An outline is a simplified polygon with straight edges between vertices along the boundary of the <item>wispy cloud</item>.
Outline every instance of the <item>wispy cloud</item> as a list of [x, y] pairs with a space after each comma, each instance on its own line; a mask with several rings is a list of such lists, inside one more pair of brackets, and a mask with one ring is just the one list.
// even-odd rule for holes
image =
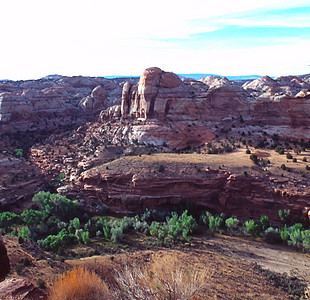
[[[282, 58], [282, 64], [288, 65], [286, 71], [299, 69], [298, 73], [309, 72], [306, 49], [309, 53], [310, 15], [309, 0], [269, 0], [251, 1], [247, 0], [221, 1], [197, 0], [190, 1], [176, 0], [160, 0], [148, 2], [141, 0], [121, 1], [83, 0], [56, 0], [52, 1], [32, 0], [16, 0], [1, 2], [1, 12], [0, 25], [2, 29], [1, 36], [2, 40], [0, 60], [0, 78], [20, 78], [39, 77], [51, 73], [91, 75], [106, 75], [118, 73], [139, 74], [147, 67], [155, 65], [175, 72], [210, 72], [223, 74], [258, 73], [265, 66], [265, 73], [273, 73], [281, 68], [258, 55], [259, 51], [270, 57], [278, 57], [270, 61], [277, 61], [283, 52], [292, 57], [292, 50], [297, 51], [296, 45], [302, 47], [294, 64], [291, 59]], [[247, 60], [248, 73], [236, 65], [241, 66]], [[253, 54], [256, 58], [252, 62]]]

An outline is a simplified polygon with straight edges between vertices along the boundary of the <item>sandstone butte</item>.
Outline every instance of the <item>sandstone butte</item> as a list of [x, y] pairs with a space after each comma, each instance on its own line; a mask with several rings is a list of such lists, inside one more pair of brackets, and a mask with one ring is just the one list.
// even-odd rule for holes
[[[145, 70], [139, 80], [132, 79], [126, 82], [101, 78], [63, 77], [57, 79], [25, 82], [0, 82], [0, 134], [7, 135], [22, 131], [35, 132], [43, 129], [51, 131], [62, 126], [72, 127], [90, 121], [87, 126], [92, 135], [99, 139], [109, 139], [110, 144], [127, 143], [151, 144], [157, 147], [165, 145], [170, 149], [179, 150], [204, 145], [222, 137], [219, 129], [234, 123], [234, 132], [245, 129], [253, 131], [253, 140], [260, 140], [262, 131], [268, 137], [275, 135], [281, 139], [295, 139], [309, 141], [310, 83], [310, 75], [271, 78], [267, 76], [248, 82], [234, 82], [215, 76], [195, 80], [186, 78], [182, 80], [175, 74], [154, 67]], [[105, 204], [117, 211], [139, 211], [146, 207], [155, 207], [176, 204], [183, 200], [191, 200], [199, 205], [233, 214], [248, 216], [258, 216], [265, 213], [275, 219], [278, 208], [290, 208], [295, 216], [306, 216], [310, 206], [309, 188], [305, 188], [302, 193], [283, 192], [276, 190], [265, 176], [247, 178], [229, 171], [209, 170], [188, 177], [140, 176], [131, 171], [110, 173], [102, 164], [76, 176], [76, 186], [67, 185], [58, 190], [72, 197], [78, 197], [85, 205], [98, 204]], [[39, 155], [34, 146], [32, 152]], [[66, 170], [64, 162], [61, 169]]]

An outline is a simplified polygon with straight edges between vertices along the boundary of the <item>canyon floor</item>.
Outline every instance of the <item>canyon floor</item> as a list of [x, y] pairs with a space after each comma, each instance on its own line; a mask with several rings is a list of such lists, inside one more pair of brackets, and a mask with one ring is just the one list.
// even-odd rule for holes
[[22, 259], [28, 258], [29, 264], [18, 271], [20, 277], [26, 278], [35, 283], [39, 278], [46, 282], [47, 289], [51, 286], [57, 275], [74, 266], [82, 266], [92, 269], [106, 281], [111, 280], [111, 273], [125, 265], [151, 266], [155, 262], [167, 258], [177, 259], [178, 264], [187, 266], [190, 270], [195, 269], [206, 270], [209, 278], [197, 299], [301, 299], [293, 295], [297, 289], [305, 287], [299, 280], [303, 281], [305, 285], [310, 286], [310, 254], [295, 252], [287, 247], [276, 245], [269, 245], [257, 239], [218, 235], [214, 236], [204, 236], [194, 237], [191, 243], [183, 245], [178, 245], [172, 248], [153, 247], [155, 248], [141, 247], [141, 237], [137, 236], [131, 237], [132, 242], [137, 241], [139, 243], [132, 243], [130, 247], [114, 249], [104, 255], [94, 256], [72, 260], [60, 260], [33, 247], [28, 243], [19, 245], [16, 238], [6, 236], [4, 237], [12, 267], [9, 277], [17, 277], [16, 271]]

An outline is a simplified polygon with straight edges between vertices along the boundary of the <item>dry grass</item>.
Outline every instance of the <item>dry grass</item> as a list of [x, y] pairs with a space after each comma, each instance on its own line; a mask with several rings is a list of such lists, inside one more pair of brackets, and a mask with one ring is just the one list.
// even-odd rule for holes
[[52, 300], [73, 300], [96, 299], [112, 299], [109, 291], [105, 284], [95, 273], [84, 268], [78, 267], [62, 275], [57, 279], [52, 288], [47, 299]]
[[177, 299], [182, 300], [192, 299], [198, 295], [206, 287], [208, 282], [212, 276], [212, 272], [208, 269], [199, 269], [194, 266], [184, 265], [174, 257], [170, 255], [157, 260], [150, 267], [142, 267], [138, 265], [131, 266], [127, 265], [120, 271], [118, 271], [115, 278], [120, 288], [119, 295], [122, 299], [151, 299], [162, 300], [166, 299], [177, 300]]

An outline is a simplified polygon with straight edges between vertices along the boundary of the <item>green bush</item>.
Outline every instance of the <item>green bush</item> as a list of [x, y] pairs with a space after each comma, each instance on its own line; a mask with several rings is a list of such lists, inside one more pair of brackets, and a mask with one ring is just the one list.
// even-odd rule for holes
[[227, 219], [226, 218], [225, 224], [228, 230], [228, 231], [232, 232], [236, 230], [237, 229], [239, 224], [239, 220], [235, 217], [231, 217]]
[[22, 226], [24, 227], [19, 228], [18, 233], [18, 237], [22, 237], [21, 238], [30, 240], [31, 238], [31, 233], [30, 229], [26, 226]]
[[286, 222], [289, 216], [290, 212], [290, 211], [291, 210], [287, 209], [280, 210], [282, 209], [278, 210], [278, 215], [281, 221]]
[[123, 227], [121, 226], [115, 226], [117, 227], [112, 227], [111, 230], [111, 241], [115, 243], [119, 243], [123, 241], [124, 236], [123, 231]]
[[149, 229], [150, 227], [146, 221], [141, 221], [139, 220], [135, 222], [133, 226], [134, 230], [145, 234], [148, 234], [150, 229]]
[[285, 224], [283, 229], [281, 229], [279, 230], [281, 238], [284, 243], [288, 243], [287, 242], [289, 238], [289, 235], [286, 224]]
[[261, 226], [263, 231], [267, 229], [269, 225], [269, 220], [268, 216], [261, 216], [260, 221]]
[[224, 221], [222, 216], [219, 216], [215, 217], [211, 215], [209, 217], [209, 230], [213, 233], [218, 232]]
[[264, 232], [264, 238], [266, 242], [270, 244], [274, 244], [281, 243], [282, 240], [281, 237], [279, 230], [277, 228], [269, 227]]
[[259, 224], [256, 224], [254, 220], [249, 220], [244, 223], [244, 230], [246, 233], [250, 233], [251, 235], [251, 236], [255, 237], [259, 236], [260, 232], [261, 232], [261, 228]]
[[199, 221], [201, 224], [208, 225], [209, 223], [209, 217], [213, 214], [209, 213], [211, 212], [205, 211], [201, 214]]
[[82, 241], [85, 245], [88, 244], [89, 240], [89, 232], [87, 231], [82, 231], [81, 233], [81, 237]]
[[287, 159], [292, 159], [294, 157], [288, 152], [286, 155]]
[[249, 149], [247, 149], [246, 152], [246, 154], [251, 154], [251, 150]]
[[62, 195], [57, 194], [53, 194], [49, 192], [45, 192], [41, 191], [34, 195], [33, 200], [34, 202], [40, 206], [47, 216], [48, 215], [54, 215], [58, 217], [63, 220], [69, 220], [75, 217], [77, 213], [77, 201], [72, 201], [66, 197]]
[[66, 229], [62, 229], [57, 235], [50, 235], [45, 238], [46, 239], [38, 240], [38, 245], [44, 249], [48, 251], [52, 251], [57, 252], [59, 249], [64, 248], [68, 246], [74, 245], [78, 243], [78, 240], [76, 236], [70, 233], [68, 233]]
[[26, 225], [31, 226], [37, 225], [42, 222], [43, 222], [44, 218], [44, 213], [40, 211], [31, 209], [27, 210], [26, 210], [21, 213], [21, 217], [23, 221], [24, 221]]
[[8, 212], [2, 212], [4, 213], [0, 213], [0, 228], [2, 228], [7, 232], [11, 231], [11, 227], [15, 226], [21, 223], [21, 221], [20, 216], [14, 213]]
[[310, 252], [310, 230], [305, 230], [301, 232], [302, 236], [302, 243], [303, 247], [306, 251]]
[[75, 230], [79, 230], [80, 228], [80, 222], [79, 217], [78, 219], [77, 217], [73, 219], [72, 222], [72, 226], [73, 226]]
[[289, 236], [290, 238], [290, 240], [288, 240], [288, 244], [294, 246], [292, 247], [301, 248], [303, 243], [302, 231], [298, 228], [290, 232]]
[[188, 235], [193, 232], [197, 224], [194, 218], [190, 215], [188, 215], [188, 211], [186, 209], [180, 217], [176, 212], [171, 212], [171, 218], [167, 217], [165, 222], [162, 225], [158, 222], [152, 222], [150, 229], [150, 234], [157, 237], [159, 242], [163, 244], [167, 242], [175, 242], [178, 240], [190, 241]]

